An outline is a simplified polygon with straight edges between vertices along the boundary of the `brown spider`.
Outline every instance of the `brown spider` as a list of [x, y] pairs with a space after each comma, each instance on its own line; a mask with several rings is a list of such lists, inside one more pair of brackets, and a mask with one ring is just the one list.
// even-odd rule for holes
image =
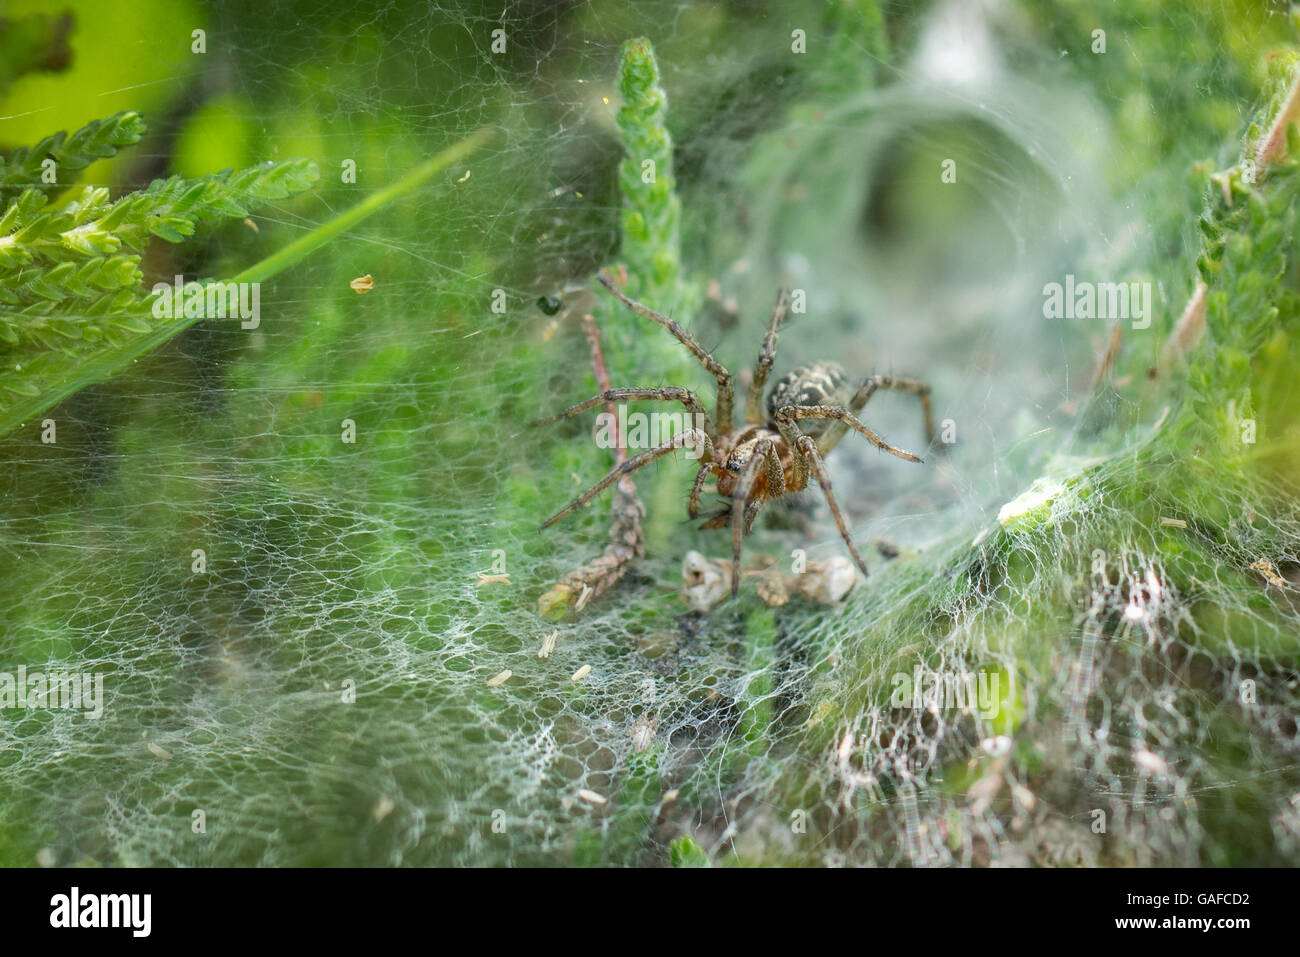
[[[780, 290], [746, 398], [744, 426], [733, 427], [734, 392], [731, 374], [678, 323], [625, 296], [604, 272], [599, 282], [628, 308], [666, 328], [717, 379], [716, 428], [695, 392], [679, 387], [609, 389], [550, 418], [532, 423], [540, 426], [565, 419], [609, 401], [630, 400], [680, 401], [705, 427], [682, 430], [669, 441], [630, 458], [542, 524], [543, 530], [583, 505], [620, 478], [681, 447], [702, 450], [699, 469], [689, 497], [688, 515], [697, 519], [704, 483], [711, 474], [717, 477], [717, 493], [732, 500], [730, 506], [705, 521], [700, 528], [732, 527], [732, 596], [738, 594], [742, 534], [748, 534], [763, 503], [806, 488], [811, 474], [815, 476], [847, 548], [865, 577], [867, 568], [852, 540], [833, 492], [823, 460], [851, 428], [882, 450], [911, 462], [922, 462], [918, 456], [891, 446], [855, 417], [878, 389], [900, 390], [921, 398], [927, 444], [934, 439], [929, 386], [917, 380], [879, 375], [869, 377], [852, 393], [845, 370], [829, 360], [797, 368], [776, 382], [768, 396], [764, 415], [763, 391], [774, 361], [779, 327], [787, 312], [787, 292]], [[800, 420], [813, 420], [801, 429]]]

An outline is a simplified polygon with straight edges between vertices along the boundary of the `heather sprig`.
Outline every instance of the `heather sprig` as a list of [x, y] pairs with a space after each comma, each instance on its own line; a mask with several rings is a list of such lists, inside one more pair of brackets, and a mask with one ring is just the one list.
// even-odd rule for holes
[[[168, 177], [114, 200], [103, 186], [86, 186], [76, 193], [54, 197], [54, 191], [30, 185], [6, 195], [0, 218], [0, 436], [89, 384], [107, 379], [198, 320], [198, 316], [155, 317], [141, 268], [142, 255], [153, 237], [178, 244], [193, 236], [199, 227], [245, 217], [257, 207], [310, 189], [320, 175], [314, 161], [293, 159], [195, 178]], [[492, 131], [485, 127], [432, 156], [400, 178], [238, 273], [231, 282], [264, 282], [397, 199], [407, 195], [490, 139]], [[49, 153], [75, 163], [91, 159], [145, 131], [136, 114], [121, 114], [67, 137], [55, 134], [31, 149], [13, 152], [4, 168], [17, 184]]]
[[[33, 147], [16, 149], [8, 158], [0, 157], [0, 203], [8, 203], [24, 190], [33, 189], [52, 194], [73, 183], [76, 176], [68, 175], [83, 169], [97, 160], [113, 156], [121, 148], [135, 144], [142, 138], [147, 128], [139, 114], [133, 111], [124, 111], [104, 119], [93, 121], [71, 134], [60, 131], [44, 138]], [[52, 160], [52, 169], [47, 163]]]
[[[61, 131], [0, 160], [0, 396], [0, 433], [9, 431], [29, 415], [62, 398], [85, 366], [103, 363], [143, 338], [156, 339], [161, 327], [174, 321], [153, 318], [140, 263], [152, 237], [177, 244], [192, 236], [200, 225], [245, 217], [259, 205], [283, 199], [310, 187], [319, 176], [314, 162], [300, 159], [220, 172], [197, 179], [165, 178], [113, 200], [106, 187], [87, 185], [61, 196], [57, 191], [71, 182], [67, 175], [136, 142], [145, 134], [146, 126], [137, 113], [125, 112], [91, 123], [70, 135]], [[56, 183], [44, 182], [48, 159], [53, 159]]]
[[[303, 159], [233, 171], [226, 171], [193, 181], [174, 176], [111, 202], [107, 188], [87, 186], [69, 203], [52, 206], [41, 189], [28, 189], [19, 193], [0, 217], [0, 340], [13, 346], [63, 350], [73, 359], [83, 341], [111, 341], [149, 328], [141, 309], [148, 299], [140, 267], [141, 256], [151, 236], [177, 243], [193, 235], [199, 224], [246, 216], [257, 205], [286, 197], [309, 187], [317, 177], [315, 165]], [[0, 376], [0, 390], [18, 392], [18, 377], [11, 368]]]

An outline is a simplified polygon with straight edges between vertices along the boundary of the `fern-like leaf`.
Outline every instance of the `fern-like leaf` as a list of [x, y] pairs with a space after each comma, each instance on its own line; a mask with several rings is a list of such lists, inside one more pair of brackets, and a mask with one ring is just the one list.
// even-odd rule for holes
[[[15, 154], [0, 170], [0, 307], [0, 436], [86, 385], [105, 379], [198, 320], [196, 316], [154, 317], [150, 292], [143, 284], [140, 264], [145, 248], [153, 236], [176, 243], [194, 234], [200, 225], [245, 217], [257, 206], [286, 198], [313, 185], [319, 174], [315, 164], [304, 159], [269, 163], [237, 171], [228, 170], [195, 180], [171, 177], [113, 201], [104, 187], [87, 186], [59, 203], [49, 203], [49, 191], [26, 181], [44, 155], [95, 157], [144, 131], [121, 115], [67, 137], [54, 136]], [[233, 278], [235, 282], [263, 282], [386, 205], [406, 195], [486, 141], [492, 133], [485, 128], [431, 158], [405, 176]]]
[[[66, 175], [83, 169], [94, 161], [113, 156], [121, 148], [139, 142], [148, 127], [135, 111], [124, 111], [105, 119], [93, 121], [71, 134], [61, 131], [45, 138], [33, 147], [17, 149], [7, 160], [0, 158], [0, 203], [7, 203], [24, 190], [34, 189], [53, 194], [75, 181], [75, 176]], [[47, 159], [54, 159], [56, 183], [43, 182], [44, 164]]]

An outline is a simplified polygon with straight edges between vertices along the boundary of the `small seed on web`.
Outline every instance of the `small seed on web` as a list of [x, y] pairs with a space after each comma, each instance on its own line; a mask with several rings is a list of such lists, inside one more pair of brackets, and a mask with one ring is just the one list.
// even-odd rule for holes
[[837, 763], [841, 765], [846, 765], [851, 754], [854, 741], [854, 735], [852, 729], [845, 733], [837, 749]]
[[359, 294], [363, 294], [374, 289], [374, 283], [372, 275], [367, 274], [353, 280], [349, 284], [351, 289]]
[[647, 716], [641, 716], [633, 727], [632, 742], [633, 750], [637, 752], [645, 751], [654, 742], [657, 731], [657, 723]]
[[558, 637], [559, 632], [557, 630], [543, 637], [542, 645], [538, 652], [538, 657], [542, 659], [547, 659], [554, 650]]
[[603, 805], [607, 803], [607, 799], [598, 793], [587, 789], [582, 789], [577, 792], [577, 797], [594, 805]]
[[1189, 526], [1185, 520], [1165, 517], [1161, 517], [1160, 522], [1161, 526], [1166, 527], [1170, 527], [1184, 529]]
[[154, 742], [149, 742], [148, 747], [149, 751], [161, 760], [167, 761], [172, 759], [172, 754], [166, 749]]
[[480, 587], [489, 584], [503, 584], [510, 585], [511, 582], [508, 574], [491, 574], [483, 572], [477, 572], [478, 580], [476, 584]]
[[1168, 771], [1167, 762], [1160, 756], [1146, 749], [1139, 749], [1134, 752], [1134, 760], [1137, 765], [1147, 771], [1159, 775], [1165, 775]]
[[372, 816], [376, 823], [382, 822], [396, 807], [395, 802], [385, 794], [377, 800], [372, 810]]
[[487, 685], [490, 688], [495, 688], [505, 683], [512, 675], [512, 671], [508, 669], [502, 671], [492, 678], [488, 680]]
[[579, 682], [587, 676], [592, 670], [590, 665], [582, 665], [571, 677], [571, 681], [576, 683]]

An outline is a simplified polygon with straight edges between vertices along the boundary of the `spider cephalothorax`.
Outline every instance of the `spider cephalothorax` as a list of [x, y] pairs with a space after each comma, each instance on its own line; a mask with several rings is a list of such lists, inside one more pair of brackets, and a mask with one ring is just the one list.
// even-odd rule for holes
[[730, 499], [730, 507], [704, 521], [702, 528], [732, 527], [732, 596], [739, 586], [741, 542], [764, 503], [807, 488], [810, 476], [816, 478], [847, 548], [865, 576], [868, 570], [852, 540], [831, 487], [823, 460], [851, 428], [882, 450], [909, 461], [921, 462], [918, 456], [889, 445], [855, 416], [879, 388], [916, 394], [921, 400], [927, 444], [934, 440], [929, 387], [917, 380], [878, 375], [869, 377], [855, 390], [843, 369], [833, 362], [820, 362], [797, 368], [776, 381], [764, 405], [763, 392], [774, 361], [779, 327], [786, 314], [787, 296], [783, 290], [778, 297], [745, 400], [745, 424], [737, 429], [733, 422], [734, 388], [730, 373], [678, 323], [626, 297], [603, 272], [598, 280], [628, 308], [668, 329], [717, 381], [716, 426], [694, 392], [678, 387], [610, 389], [537, 424], [555, 422], [612, 400], [678, 401], [704, 425], [679, 432], [670, 441], [631, 457], [543, 524], [544, 529], [583, 505], [621, 477], [675, 450], [689, 447], [700, 452], [700, 464], [687, 506], [691, 519], [699, 517], [700, 500], [707, 478], [715, 476], [719, 495]]

